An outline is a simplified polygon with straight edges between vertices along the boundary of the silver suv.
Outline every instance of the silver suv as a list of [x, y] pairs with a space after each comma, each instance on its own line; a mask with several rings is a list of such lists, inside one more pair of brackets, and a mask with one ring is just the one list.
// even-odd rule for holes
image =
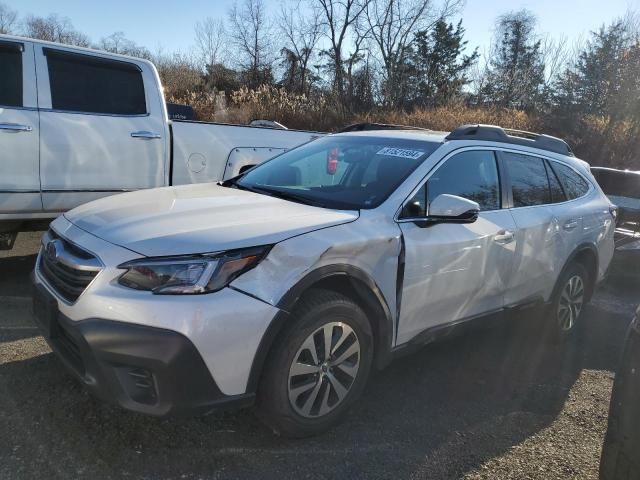
[[550, 322], [559, 337], [570, 335], [579, 323], [581, 312], [612, 258], [615, 209], [594, 181], [585, 162], [575, 159], [566, 143], [556, 138], [479, 125], [463, 126], [448, 134], [408, 129], [367, 129], [366, 124], [351, 130], [365, 130], [327, 136], [289, 151], [221, 185], [205, 184], [127, 193], [89, 203], [58, 218], [44, 237], [35, 271], [35, 312], [47, 340], [67, 366], [95, 393], [130, 410], [157, 415], [183, 410], [210, 410], [256, 404], [261, 417], [276, 431], [293, 437], [319, 433], [337, 421], [361, 393], [371, 370], [385, 366], [398, 352], [431, 341], [471, 322], [531, 304], [547, 304], [550, 314], [540, 321]]

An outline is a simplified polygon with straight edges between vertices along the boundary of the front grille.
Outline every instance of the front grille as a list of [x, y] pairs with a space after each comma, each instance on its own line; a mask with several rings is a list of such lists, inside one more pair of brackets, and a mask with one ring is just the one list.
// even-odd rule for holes
[[63, 299], [70, 303], [75, 302], [95, 277], [101, 269], [99, 260], [92, 254], [82, 249], [56, 234], [53, 230], [49, 230], [43, 239], [43, 244], [38, 265], [39, 272], [52, 289]]

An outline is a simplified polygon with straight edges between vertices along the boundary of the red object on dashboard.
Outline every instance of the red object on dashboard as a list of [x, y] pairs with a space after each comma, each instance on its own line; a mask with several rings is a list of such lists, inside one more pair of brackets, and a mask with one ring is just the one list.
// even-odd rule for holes
[[336, 172], [338, 167], [338, 162], [339, 148], [333, 148], [328, 151], [327, 158], [327, 173], [333, 176]]

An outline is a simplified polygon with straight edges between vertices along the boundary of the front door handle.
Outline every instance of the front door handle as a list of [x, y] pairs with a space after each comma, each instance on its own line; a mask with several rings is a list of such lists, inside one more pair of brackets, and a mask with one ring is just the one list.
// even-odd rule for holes
[[10, 132], [30, 132], [32, 131], [32, 127], [27, 125], [23, 125], [11, 123], [0, 123], [0, 130], [2, 130]]
[[575, 229], [578, 225], [578, 221], [576, 220], [568, 220], [563, 226], [564, 229], [569, 231]]
[[132, 138], [151, 139], [158, 139], [162, 138], [160, 134], [155, 133], [147, 131], [138, 131], [136, 132], [131, 132], [131, 134], [130, 134]]
[[505, 244], [509, 243], [513, 241], [515, 237], [513, 232], [506, 230], [501, 230], [501, 231], [497, 233], [494, 237], [494, 241], [497, 243], [501, 244]]

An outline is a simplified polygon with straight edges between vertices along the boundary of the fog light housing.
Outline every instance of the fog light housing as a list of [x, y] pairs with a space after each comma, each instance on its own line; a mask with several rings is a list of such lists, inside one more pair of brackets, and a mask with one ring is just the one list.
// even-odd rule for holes
[[121, 385], [126, 394], [135, 402], [148, 405], [152, 405], [157, 403], [158, 395], [155, 377], [151, 371], [144, 368], [129, 366], [116, 367], [116, 374]]

